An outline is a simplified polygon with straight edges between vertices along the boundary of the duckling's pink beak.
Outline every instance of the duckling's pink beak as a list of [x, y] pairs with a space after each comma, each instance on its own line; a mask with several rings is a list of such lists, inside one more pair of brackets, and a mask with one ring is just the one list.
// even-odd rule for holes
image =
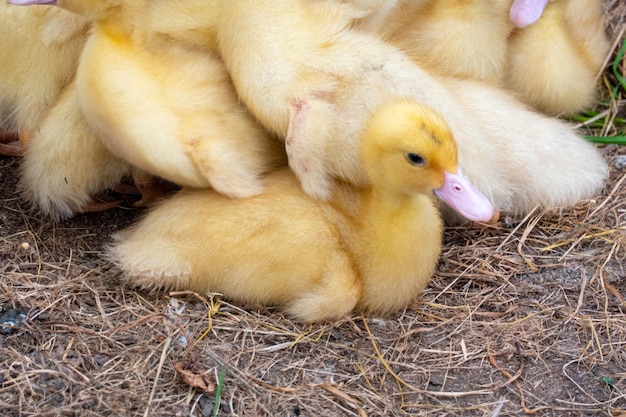
[[517, 28], [523, 28], [536, 22], [541, 16], [549, 0], [514, 0], [514, 1], [510, 9], [510, 18]]
[[56, 0], [7, 0], [7, 3], [15, 5], [22, 5], [24, 6], [41, 4], [56, 5]]
[[488, 222], [494, 217], [494, 209], [490, 201], [467, 179], [459, 168], [455, 175], [444, 170], [444, 183], [441, 188], [435, 190], [434, 192], [451, 207], [467, 219], [475, 221]]

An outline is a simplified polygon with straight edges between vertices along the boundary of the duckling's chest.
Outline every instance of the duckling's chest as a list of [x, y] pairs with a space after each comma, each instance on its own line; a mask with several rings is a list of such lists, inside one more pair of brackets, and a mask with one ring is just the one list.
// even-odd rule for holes
[[431, 265], [438, 258], [441, 248], [443, 225], [438, 211], [429, 196], [420, 196], [406, 204], [392, 207], [377, 204], [372, 206], [350, 207], [342, 213], [343, 222], [334, 222], [344, 244], [352, 253], [363, 276], [406, 276], [410, 278], [418, 267], [424, 264]]

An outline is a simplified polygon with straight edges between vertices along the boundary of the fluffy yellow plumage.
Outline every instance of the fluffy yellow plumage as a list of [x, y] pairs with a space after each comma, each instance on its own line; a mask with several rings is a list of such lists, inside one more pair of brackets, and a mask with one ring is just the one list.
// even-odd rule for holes
[[69, 217], [76, 213], [91, 210], [105, 209], [116, 204], [101, 204], [94, 202], [91, 198], [105, 190], [113, 188], [125, 177], [131, 175], [132, 169], [128, 163], [113, 155], [107, 150], [85, 120], [79, 106], [75, 82], [71, 82], [56, 99], [41, 121], [31, 140], [25, 148], [20, 180], [20, 187], [27, 200], [36, 206], [45, 214], [56, 220]]
[[[504, 91], [475, 81], [433, 76], [408, 60], [405, 53], [380, 40], [382, 27], [392, 31], [402, 26], [407, 41], [420, 29], [426, 32], [425, 43], [442, 44], [427, 51], [442, 60], [446, 54], [458, 55], [459, 44], [439, 41], [458, 32], [454, 23], [469, 15], [482, 17], [480, 26], [489, 27], [496, 14], [504, 30], [496, 31], [499, 42], [512, 25], [505, 13], [512, 1], [492, 1], [499, 7], [492, 10], [474, 2], [444, 1], [364, 0], [311, 2], [302, 0], [232, 2], [192, 0], [181, 2], [122, 2], [91, 0], [75, 3], [76, 10], [100, 21], [100, 47], [93, 40], [79, 89], [81, 106], [88, 110], [89, 119], [112, 152], [149, 171], [186, 185], [206, 186], [208, 179], [197, 168], [207, 168], [209, 177], [217, 177], [216, 188], [233, 196], [252, 194], [260, 188], [246, 180], [234, 183], [223, 180], [245, 177], [280, 153], [262, 147], [268, 137], [234, 106], [224, 113], [240, 116], [218, 126], [187, 112], [183, 102], [224, 109], [237, 100], [219, 60], [207, 65], [217, 44], [242, 100], [265, 127], [286, 141], [290, 164], [308, 194], [328, 199], [336, 180], [366, 185], [368, 179], [354, 154], [366, 115], [379, 103], [392, 97], [407, 97], [435, 108], [446, 120], [455, 134], [466, 173], [502, 212], [524, 214], [536, 206], [551, 207], [570, 205], [597, 192], [606, 174], [606, 166], [598, 152], [564, 124], [529, 111]], [[234, 125], [251, 127], [253, 133], [263, 138], [229, 142], [223, 137], [190, 142], [191, 133], [214, 131], [238, 136]], [[472, 58], [486, 63], [489, 54], [502, 55], [500, 46], [487, 49], [484, 55], [468, 52], [468, 74], [472, 74]], [[588, 23], [566, 28], [570, 33], [597, 25], [598, 17], [591, 14]], [[571, 10], [581, 20], [582, 0], [567, 0]], [[112, 12], [89, 14], [100, 5], [116, 6]], [[204, 95], [209, 86], [218, 94], [208, 101]], [[465, 46], [481, 48], [473, 35], [459, 40], [475, 39]], [[439, 42], [432, 39], [430, 27], [438, 27]], [[583, 48], [602, 42], [602, 33], [597, 40], [590, 40]], [[72, 0], [59, 0], [63, 6], [71, 8]], [[533, 25], [519, 30], [520, 34], [541, 23], [541, 19]], [[548, 3], [547, 15], [559, 2]], [[471, 32], [484, 41], [481, 29]], [[185, 119], [186, 133], [177, 128]], [[544, 158], [560, 151], [561, 158]], [[468, 78], [491, 78], [476, 73]], [[128, 35], [127, 25], [133, 28], [133, 37]], [[227, 145], [236, 143], [234, 154]], [[418, 22], [433, 20], [421, 27]], [[186, 65], [172, 64], [184, 60]]]
[[0, 25], [2, 29], [2, 47], [0, 51], [0, 61], [7, 63], [0, 68], [0, 135], [18, 131], [23, 147], [16, 144], [0, 147], [0, 153], [23, 154], [24, 158], [21, 171], [20, 186], [26, 198], [43, 212], [55, 219], [68, 217], [77, 212], [97, 207], [92, 202], [92, 196], [115, 185], [130, 172], [130, 166], [110, 154], [102, 145], [84, 119], [78, 105], [74, 79], [80, 52], [87, 37], [89, 23], [81, 17], [59, 8], [42, 6], [25, 8], [9, 5], [3, 2], [0, 6]]
[[530, 25], [515, 31], [509, 42], [507, 67], [503, 80], [506, 87], [518, 93], [523, 100], [534, 107], [549, 114], [572, 114], [586, 109], [594, 104], [597, 94], [597, 77], [601, 69], [610, 46], [604, 31], [602, 0], [551, 0], [539, 20]]
[[369, 18], [360, 23], [362, 27], [379, 35], [389, 42], [398, 47], [412, 59], [433, 74], [483, 80], [496, 85], [500, 83], [506, 63], [508, 37], [514, 28], [507, 16], [511, 0], [398, 0], [380, 23], [372, 28]]
[[445, 172], [457, 172], [456, 147], [451, 133], [444, 121], [432, 110], [414, 103], [402, 101], [388, 104], [377, 110], [366, 126], [359, 155], [365, 170], [371, 177], [371, 186], [360, 189], [343, 182], [329, 202], [322, 202], [305, 195], [291, 171], [284, 169], [267, 176], [265, 193], [246, 199], [229, 199], [211, 190], [185, 190], [158, 206], [136, 225], [118, 235], [108, 254], [123, 271], [131, 284], [146, 288], [160, 287], [220, 292], [230, 299], [246, 303], [283, 306], [291, 317], [304, 321], [337, 320], [356, 307], [374, 313], [381, 314], [403, 308], [423, 290], [434, 270], [440, 251], [442, 228], [440, 216], [432, 201], [432, 191], [443, 186]]
[[[0, 135], [17, 132], [23, 142], [28, 142], [51, 105], [74, 76], [77, 60], [88, 26], [84, 20], [65, 11], [48, 7], [20, 8], [0, 2], [0, 23], [2, 34], [2, 46], [0, 50], [0, 96]], [[4, 153], [18, 154], [20, 150], [16, 147], [12, 150], [6, 147]]]
[[[609, 46], [604, 30], [601, 0], [391, 0], [377, 3], [375, 12], [359, 21], [357, 27], [376, 34], [401, 49], [413, 60], [433, 74], [485, 81], [511, 90], [526, 103], [543, 112], [553, 114], [578, 112], [593, 104], [597, 85], [596, 77], [601, 68]], [[523, 27], [515, 28], [514, 20], [520, 25], [527, 13], [534, 15], [533, 21], [523, 21]]]
[[[388, 98], [405, 97], [430, 106], [442, 115], [455, 135], [462, 165], [467, 175], [500, 211], [517, 215], [527, 213], [535, 207], [557, 207], [571, 205], [598, 192], [606, 175], [606, 165], [597, 149], [579, 137], [566, 124], [531, 111], [503, 90], [472, 79], [436, 77], [425, 71], [395, 47], [382, 41], [376, 33], [366, 33], [351, 26], [361, 15], [352, 9], [342, 8], [343, 2], [329, 1], [284, 0], [278, 3], [268, 0], [237, 0], [222, 9], [219, 20], [218, 41], [221, 52], [241, 99], [264, 126], [285, 140], [290, 164], [308, 195], [325, 198], [332, 194], [333, 180], [338, 179], [360, 185], [368, 183], [362, 166], [354, 156], [366, 115]], [[548, 158], [557, 152], [560, 158]]]
[[[221, 60], [212, 54], [210, 30], [194, 31], [200, 23], [195, 19], [188, 19], [186, 27], [182, 19], [172, 18], [182, 9], [188, 13], [201, 2], [191, 1], [166, 7], [161, 3], [147, 1], [127, 2], [111, 0], [59, 0], [58, 5], [94, 21], [94, 28], [82, 54], [76, 80], [80, 106], [89, 124], [111, 152], [139, 169], [181, 185], [203, 188], [209, 186], [232, 197], [249, 196], [261, 192], [260, 174], [282, 159], [278, 144], [251, 118], [240, 104]], [[205, 15], [204, 26], [210, 27], [212, 13], [207, 2], [205, 7], [196, 17]]]

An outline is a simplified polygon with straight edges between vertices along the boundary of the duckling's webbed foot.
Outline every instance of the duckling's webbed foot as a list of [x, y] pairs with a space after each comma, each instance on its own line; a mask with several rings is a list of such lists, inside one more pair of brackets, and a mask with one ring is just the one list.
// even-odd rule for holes
[[19, 135], [15, 132], [6, 133], [0, 134], [0, 155], [7, 156], [23, 156], [23, 148], [21, 143], [19, 139]]
[[141, 199], [135, 202], [132, 206], [139, 207], [147, 207], [162, 199], [169, 191], [167, 184], [161, 179], [142, 171], [135, 171], [132, 175], [134, 184], [138, 192], [141, 196]]
[[325, 164], [326, 154], [325, 156], [326, 141], [329, 140], [330, 122], [333, 118], [331, 105], [325, 101], [314, 100], [292, 100], [290, 107], [290, 120], [285, 142], [286, 150], [290, 167], [299, 180], [303, 189], [308, 195], [321, 200], [328, 200], [331, 195], [332, 180]]
[[94, 198], [95, 199], [82, 208], [81, 213], [90, 213], [106, 211], [120, 206], [123, 202], [120, 200], [114, 199], [104, 193]]
[[[132, 175], [133, 184], [121, 182], [111, 188], [112, 193], [103, 192], [92, 197], [92, 200], [78, 210], [78, 212], [85, 213], [106, 211], [111, 209], [116, 208], [133, 201], [132, 205], [135, 207], [145, 207], [150, 206], [162, 199], [166, 194], [175, 189], [175, 185], [167, 183], [159, 178], [153, 176], [142, 171], [136, 170]], [[136, 200], [139, 195], [140, 199]]]

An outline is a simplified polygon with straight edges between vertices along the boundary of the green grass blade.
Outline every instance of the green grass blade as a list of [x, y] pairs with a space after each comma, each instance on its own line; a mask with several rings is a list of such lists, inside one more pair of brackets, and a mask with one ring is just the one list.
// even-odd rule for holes
[[626, 79], [620, 74], [619, 69], [619, 64], [623, 57], [626, 52], [626, 39], [618, 52], [612, 66], [613, 73], [621, 85], [622, 89], [626, 92]]
[[626, 145], [626, 136], [613, 136], [609, 137], [605, 136], [585, 136], [585, 140], [586, 139], [591, 142], [601, 144], [609, 144]]
[[217, 417], [219, 412], [219, 408], [221, 400], [221, 396], [222, 392], [223, 382], [225, 374], [225, 369], [223, 365], [220, 370], [220, 373], [218, 377], [218, 384], [216, 388], [214, 409], [213, 416], [213, 417]]
[[[584, 123], [590, 119], [597, 116], [599, 112], [590, 110], [577, 115], [570, 116], [570, 120], [574, 122]], [[618, 125], [626, 125], [626, 119], [624, 119], [619, 117], [615, 117], [611, 119], [613, 124]], [[594, 123], [600, 123], [604, 126], [605, 120], [604, 116], [599, 119]]]

